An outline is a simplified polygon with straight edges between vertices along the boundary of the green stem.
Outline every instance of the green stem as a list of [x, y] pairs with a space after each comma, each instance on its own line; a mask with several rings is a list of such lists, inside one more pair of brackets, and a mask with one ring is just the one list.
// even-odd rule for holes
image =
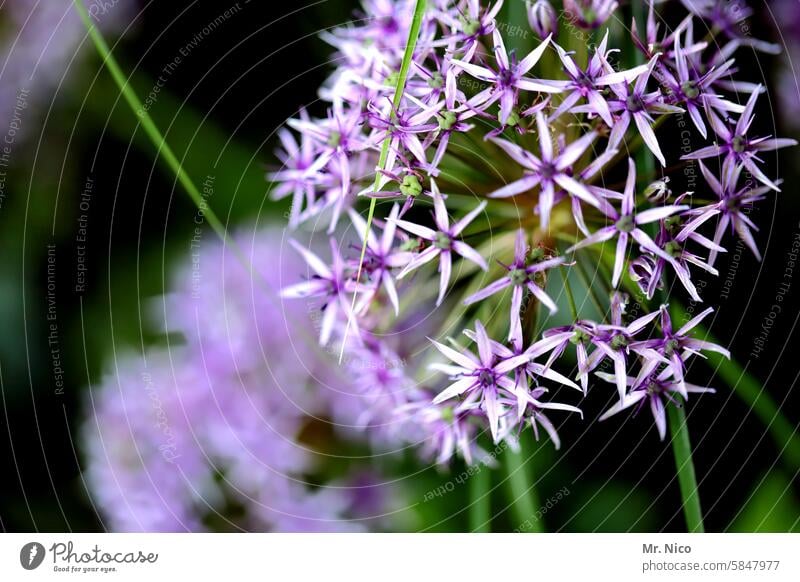
[[[132, 86], [114, 57], [108, 45], [100, 32], [94, 25], [82, 0], [73, 0], [73, 4], [98, 52], [125, 100], [136, 115], [150, 140], [156, 148], [157, 159], [161, 160], [175, 176], [195, 205], [202, 213], [205, 220], [255, 282], [268, 297], [275, 297], [275, 291], [256, 270], [236, 241], [228, 236], [227, 229], [207, 203], [176, 155], [136, 94]], [[306, 328], [301, 327], [299, 332], [303, 338], [309, 340], [311, 345], [316, 345], [316, 341], [310, 339], [310, 334]]]
[[469, 530], [472, 532], [489, 532], [491, 519], [490, 510], [490, 496], [489, 494], [491, 473], [489, 468], [484, 464], [478, 464], [479, 470], [469, 479], [469, 486], [470, 502], [468, 515], [469, 519]]
[[566, 267], [562, 266], [559, 270], [560, 275], [562, 279], [570, 309], [574, 320], [578, 321], [578, 312], [574, 297], [569, 280], [568, 275], [566, 272]]
[[704, 533], [703, 520], [695, 471], [692, 456], [692, 450], [689, 436], [684, 406], [667, 405], [667, 412], [672, 439], [672, 444], [676, 465], [677, 473], [683, 504], [683, 508], [689, 533]]
[[[747, 371], [747, 366], [743, 366], [733, 359], [729, 360], [716, 352], [708, 352], [707, 363], [748, 407], [763, 424], [772, 438], [787, 468], [793, 473], [800, 471], [800, 436], [796, 427], [783, 413], [777, 403], [760, 382]], [[713, 343], [721, 343], [702, 325], [698, 325], [694, 331], [697, 337]], [[675, 321], [686, 317], [686, 309], [673, 299], [670, 310]]]
[[[788, 469], [793, 473], [800, 471], [800, 436], [796, 427], [784, 414], [779, 406], [770, 394], [766, 392], [761, 382], [747, 371], [747, 366], [743, 366], [733, 359], [729, 360], [714, 351], [706, 354], [706, 363], [714, 370], [765, 426]], [[676, 298], [670, 298], [670, 311], [674, 320], [686, 319], [687, 310]], [[640, 297], [640, 302], [646, 302], [635, 282], [631, 280], [627, 274], [623, 274], [622, 283], [630, 293]], [[702, 325], [698, 325], [694, 332], [697, 337], [713, 343], [721, 343]], [[613, 260], [613, 255], [606, 254], [607, 265]]]
[[[409, 70], [417, 42], [426, 5], [426, 0], [417, 0], [405, 50], [395, 88], [392, 110], [389, 117], [394, 120], [401, 103]], [[391, 140], [389, 130], [383, 141], [372, 190], [376, 193], [380, 185], [381, 171], [385, 168], [388, 157]], [[368, 238], [365, 234], [360, 254], [359, 264], [355, 280], [360, 281], [367, 245]], [[374, 216], [377, 198], [373, 197], [370, 202], [366, 224], [366, 231], [369, 232]], [[339, 360], [341, 364], [352, 320], [352, 314], [348, 318], [341, 346]], [[358, 293], [354, 292], [350, 312], [354, 310]]]
[[165, 162], [181, 184], [197, 207], [203, 210], [205, 218], [222, 240], [227, 240], [225, 227], [212, 210], [208, 208], [199, 189], [195, 185], [138, 97], [113, 56], [109, 47], [99, 30], [95, 27], [82, 0], [73, 0], [74, 5], [104, 63], [129, 106], [138, 117], [142, 126], [152, 142], [156, 146], [158, 158]]
[[[540, 520], [536, 518], [536, 512], [540, 504], [538, 494], [534, 484], [529, 478], [526, 465], [521, 452], [516, 453], [508, 449], [505, 455], [504, 463], [508, 474], [508, 481], [511, 492], [512, 506], [517, 524], [531, 525], [525, 531], [540, 533], [544, 531]], [[529, 458], [528, 464], [532, 464]]]

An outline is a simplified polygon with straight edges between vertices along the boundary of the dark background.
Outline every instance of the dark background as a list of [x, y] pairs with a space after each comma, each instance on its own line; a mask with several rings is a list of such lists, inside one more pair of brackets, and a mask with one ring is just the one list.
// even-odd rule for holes
[[[170, 267], [186, 259], [195, 208], [161, 164], [154, 162], [153, 151], [88, 45], [57, 94], [51, 112], [38, 112], [27, 121], [37, 127], [18, 150], [0, 220], [0, 322], [0, 365], [2, 373], [0, 432], [0, 529], [7, 531], [97, 530], [100, 526], [80, 477], [81, 455], [74, 440], [84, 411], [84, 388], [100, 377], [106, 357], [125, 346], [160, 341], [141, 321], [140, 301], [164, 291]], [[313, 3], [241, 1], [239, 10], [202, 41], [168, 78], [151, 112], [197, 182], [214, 175], [216, 188], [211, 204], [225, 222], [281, 220], [282, 208], [267, 205], [264, 171], [272, 160], [273, 132], [302, 105], [314, 101], [317, 88], [328, 73], [330, 49], [314, 33], [347, 20], [355, 3], [335, 0]], [[684, 529], [671, 449], [659, 442], [647, 414], [627, 422], [590, 423], [607, 406], [604, 399], [590, 397], [584, 404], [587, 421], [571, 420], [560, 431], [566, 446], [557, 468], [546, 471], [540, 495], [546, 497], [566, 480], [573, 483], [570, 498], [547, 515], [547, 529], [573, 531], [680, 530]], [[798, 461], [788, 462], [763, 424], [711, 368], [698, 363], [693, 371], [696, 382], [717, 386], [718, 394], [697, 399], [690, 410], [690, 425], [707, 527], [709, 531], [798, 528], [800, 490], [796, 480]], [[762, 227], [757, 239], [765, 257], [762, 264], [743, 251], [727, 298], [720, 297], [718, 283], [711, 278], [702, 295], [719, 310], [712, 327], [717, 338], [731, 338], [733, 355], [762, 383], [765, 394], [778, 403], [794, 430], [800, 417], [796, 387], [800, 364], [797, 337], [799, 270], [770, 329], [764, 352], [756, 360], [750, 354], [782, 279], [793, 240], [800, 232], [797, 192], [799, 152], [785, 153], [775, 174], [785, 177], [783, 193], [770, 196], [751, 216]], [[227, 8], [225, 2], [149, 2], [121, 38], [114, 52], [143, 100], [164, 68], [198, 32]], [[48, 342], [48, 245], [55, 245], [55, 302], [64, 387], [58, 390]], [[77, 241], [80, 195], [89, 177], [93, 182], [89, 212], [85, 290], [76, 290]], [[742, 74], [771, 83], [782, 57], [744, 56]], [[764, 134], [791, 135], [791, 129], [781, 126], [780, 105], [763, 98], [758, 119]], [[754, 17], [760, 36], [775, 39], [776, 32], [764, 10]], [[726, 279], [732, 252], [719, 260], [720, 280]], [[549, 447], [538, 462], [543, 470], [556, 461]], [[442, 529], [459, 529], [456, 521], [443, 524]]]

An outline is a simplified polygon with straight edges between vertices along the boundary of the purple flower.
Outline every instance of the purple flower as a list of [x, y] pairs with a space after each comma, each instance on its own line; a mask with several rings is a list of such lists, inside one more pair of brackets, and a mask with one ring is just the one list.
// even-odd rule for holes
[[[721, 65], [710, 70], [700, 69], [690, 64], [689, 58], [692, 49], [680, 46], [680, 34], [675, 34], [674, 47], [675, 68], [671, 71], [664, 67], [660, 68], [660, 81], [667, 86], [668, 92], [672, 101], [684, 104], [694, 124], [703, 137], [707, 137], [707, 130], [702, 118], [701, 111], [705, 112], [707, 116], [713, 115], [713, 110], [732, 112], [742, 112], [743, 107], [720, 97], [712, 88], [719, 79], [729, 74], [733, 61], [729, 60]], [[687, 39], [687, 45], [691, 45], [691, 41]]]
[[[438, 139], [438, 144], [432, 160], [429, 167], [432, 174], [438, 173], [437, 169], [446, 152], [450, 137], [454, 132], [462, 133], [471, 130], [474, 126], [466, 121], [479, 113], [478, 106], [485, 102], [485, 97], [481, 92], [468, 100], [463, 100], [463, 94], [457, 89], [456, 70], [450, 67], [445, 78], [444, 100], [424, 110], [435, 116], [439, 128], [435, 134]], [[457, 106], [457, 100], [462, 100], [461, 104]]]
[[[683, 32], [692, 23], [692, 16], [688, 15], [673, 29], [667, 31], [662, 38], [659, 34], [659, 29], [661, 24], [657, 21], [654, 8], [654, 0], [648, 0], [648, 13], [646, 23], [645, 38], [641, 39], [637, 27], [636, 20], [632, 18], [631, 29], [631, 36], [635, 45], [645, 56], [648, 60], [660, 54], [665, 59], [672, 61], [675, 57], [674, 48], [675, 37]], [[707, 43], [698, 43], [694, 44], [689, 43], [683, 50], [691, 53], [704, 49]]]
[[401, 279], [414, 270], [431, 261], [436, 257], [440, 257], [439, 267], [440, 275], [440, 282], [437, 306], [441, 304], [446, 293], [452, 269], [452, 254], [455, 253], [476, 264], [483, 270], [487, 270], [488, 266], [482, 256], [470, 246], [460, 240], [456, 240], [467, 226], [485, 209], [486, 201], [482, 202], [465, 216], [450, 226], [447, 210], [441, 194], [433, 179], [431, 179], [434, 209], [434, 222], [436, 226], [436, 230], [400, 219], [393, 220], [399, 227], [429, 242], [430, 246], [414, 257], [405, 267], [397, 277]]
[[[580, 387], [566, 377], [552, 369], [549, 364], [538, 363], [533, 360], [546, 353], [552, 349], [552, 341], [544, 339], [534, 343], [527, 348], [524, 348], [521, 331], [519, 328], [516, 333], [510, 340], [510, 347], [490, 339], [490, 343], [494, 354], [505, 361], [526, 354], [530, 360], [516, 368], [514, 372], [516, 390], [515, 394], [516, 398], [517, 417], [512, 426], [522, 420], [526, 412], [533, 405], [536, 409], [549, 408], [565, 410], [580, 411], [574, 407], [556, 403], [546, 406], [537, 400], [532, 398], [532, 392], [528, 385], [533, 385], [538, 392], [537, 399], [547, 391], [538, 387], [539, 379], [547, 379], [582, 392]], [[477, 342], [477, 336], [473, 331], [465, 330], [464, 334], [472, 340]]]
[[587, 133], [557, 154], [554, 151], [552, 139], [547, 123], [543, 114], [539, 112], [536, 116], [541, 157], [537, 157], [519, 146], [508, 141], [496, 138], [492, 140], [527, 171], [525, 176], [493, 192], [489, 197], [496, 198], [504, 198], [526, 192], [539, 185], [540, 190], [538, 206], [542, 228], [546, 228], [555, 199], [556, 188], [562, 188], [569, 193], [596, 207], [600, 207], [601, 203], [585, 186], [572, 177], [572, 166], [586, 151], [597, 136], [595, 132]]
[[490, 7], [482, 8], [480, 0], [466, 0], [466, 14], [463, 9], [450, 11], [440, 9], [431, 11], [433, 17], [440, 21], [443, 25], [450, 28], [450, 34], [442, 41], [432, 43], [432, 46], [442, 45], [450, 47], [459, 52], [463, 52], [461, 59], [467, 62], [471, 62], [482, 38], [496, 32], [496, 17], [503, 5], [503, 0], [498, 0]]
[[611, 14], [618, 6], [617, 0], [564, 0], [564, 16], [571, 24], [575, 24], [584, 29], [595, 29], [600, 27], [610, 18]]
[[542, 39], [550, 36], [555, 37], [558, 32], [558, 15], [549, 0], [535, 0], [531, 2], [527, 0], [527, 8], [528, 22], [534, 32]]
[[590, 111], [600, 116], [609, 127], [614, 127], [614, 123], [609, 106], [602, 92], [606, 86], [622, 83], [629, 83], [649, 70], [647, 65], [641, 65], [625, 71], [614, 71], [607, 61], [608, 53], [607, 49], [608, 35], [608, 30], [603, 39], [590, 60], [585, 70], [581, 69], [572, 57], [558, 45], [554, 44], [566, 73], [570, 78], [568, 82], [556, 81], [550, 82], [569, 92], [550, 117], [551, 120], [570, 110], [582, 99], [587, 99]]
[[[698, 208], [687, 211], [682, 215], [691, 218], [684, 225], [681, 221], [682, 216], [672, 216], [661, 222], [655, 241], [658, 247], [671, 258], [667, 260], [662, 256], [653, 256], [653, 273], [644, 289], [648, 298], [652, 298], [661, 278], [664, 268], [668, 265], [672, 267], [679, 280], [694, 301], [698, 302], [702, 301], [694, 284], [691, 279], [690, 266], [696, 266], [715, 276], [719, 273], [701, 257], [685, 248], [689, 242], [697, 243], [712, 253], [725, 252], [725, 249], [698, 232], [699, 228], [708, 220], [719, 213], [713, 206], [702, 209]], [[679, 202], [687, 195], [683, 195], [675, 201]]]
[[614, 84], [609, 86], [615, 98], [609, 99], [608, 106], [617, 116], [617, 121], [609, 125], [612, 129], [609, 139], [609, 148], [616, 149], [622, 141], [632, 120], [645, 144], [665, 167], [666, 162], [652, 127], [654, 121], [650, 113], [659, 115], [683, 112], [680, 108], [666, 104], [659, 89], [648, 93], [647, 85], [658, 58], [656, 54], [651, 60], [644, 73], [640, 75], [632, 87], [627, 83]]
[[[551, 410], [557, 410], [578, 413], [583, 419], [583, 414], [579, 407], [571, 405], [555, 402], [542, 402], [541, 399], [548, 392], [546, 388], [540, 387], [535, 387], [526, 393], [525, 406], [520, 416], [526, 420], [530, 425], [537, 443], [540, 437], [539, 431], [539, 427], [543, 428], [550, 438], [556, 450], [559, 450], [561, 446], [561, 441], [555, 427], [546, 415], [544, 411]], [[515, 425], [509, 424], [509, 430], [513, 430]], [[499, 400], [503, 401], [506, 397], [502, 394]]]
[[656, 361], [664, 359], [669, 362], [668, 366], [677, 385], [678, 391], [686, 397], [685, 382], [685, 375], [686, 371], [685, 360], [692, 355], [699, 355], [702, 350], [714, 351], [729, 359], [731, 353], [726, 349], [713, 343], [691, 337], [688, 333], [703, 321], [714, 309], [710, 307], [694, 317], [679, 329], [674, 331], [667, 306], [660, 306], [662, 337], [644, 340], [631, 345], [631, 349], [646, 358]]
[[475, 322], [475, 337], [478, 348], [478, 356], [466, 351], [461, 352], [433, 340], [430, 340], [439, 351], [454, 363], [454, 365], [433, 364], [433, 368], [453, 376], [454, 382], [436, 396], [432, 403], [437, 404], [456, 397], [465, 396], [459, 407], [460, 410], [481, 409], [488, 419], [492, 436], [495, 442], [499, 442], [499, 419], [505, 415], [506, 408], [500, 398], [503, 393], [516, 402], [518, 384], [507, 375], [529, 361], [532, 357], [526, 353], [503, 359], [496, 355], [485, 329], [480, 322]]
[[405, 437], [410, 442], [421, 445], [420, 455], [424, 459], [433, 459], [438, 465], [445, 465], [458, 453], [468, 465], [474, 464], [475, 459], [482, 460], [488, 455], [477, 444], [477, 436], [479, 425], [473, 420], [483, 415], [473, 410], [455, 410], [447, 403], [433, 405], [430, 396], [397, 408], [396, 413], [401, 419], [409, 433]]
[[[706, 183], [719, 198], [719, 202], [713, 204], [711, 208], [719, 211], [720, 217], [713, 240], [714, 244], [719, 245], [725, 232], [729, 228], [737, 234], [760, 261], [761, 256], [754, 239], [751, 230], [759, 231], [757, 227], [747, 215], [755, 203], [764, 199], [766, 193], [771, 190], [770, 186], [764, 186], [753, 188], [746, 184], [743, 188], [738, 188], [739, 178], [744, 166], [733, 164], [726, 165], [720, 181], [714, 176], [702, 162], [698, 162]], [[716, 249], [711, 251], [708, 263], [713, 266], [717, 253]]]
[[351, 317], [350, 300], [350, 294], [367, 290], [363, 285], [352, 281], [345, 275], [345, 264], [340, 253], [335, 239], [331, 238], [330, 242], [332, 258], [332, 267], [328, 266], [316, 255], [295, 241], [290, 239], [290, 243], [303, 258], [314, 273], [307, 281], [291, 285], [281, 290], [281, 296], [287, 298], [309, 298], [316, 297], [323, 298], [325, 302], [321, 309], [323, 313], [319, 339], [321, 345], [327, 345], [330, 340], [333, 331], [340, 317]]
[[[319, 172], [315, 171], [315, 166], [319, 156], [316, 141], [308, 134], [301, 134], [299, 145], [291, 132], [284, 128], [279, 131], [279, 138], [283, 147], [283, 151], [278, 151], [276, 155], [283, 165], [280, 169], [269, 174], [269, 179], [278, 183], [271, 191], [272, 200], [280, 200], [291, 195], [292, 201], [289, 222], [290, 227], [296, 228], [300, 221], [300, 215], [305, 200], [306, 207], [312, 207], [316, 200], [316, 188], [320, 181]], [[303, 121], [310, 121], [304, 109], [300, 114]]]
[[608, 357], [614, 364], [614, 374], [620, 398], [624, 398], [628, 365], [628, 356], [636, 336], [651, 322], [659, 315], [658, 311], [647, 314], [625, 325], [623, 319], [625, 301], [620, 293], [615, 293], [612, 298], [611, 305], [611, 324], [597, 324], [592, 331], [591, 341], [597, 348], [589, 357], [580, 373], [587, 374], [596, 368]]
[[742, 26], [741, 22], [753, 16], [753, 10], [742, 0], [680, 0], [686, 9], [694, 15], [707, 22], [708, 28], [721, 32], [736, 42], [736, 46], [742, 45], [751, 47], [756, 50], [772, 54], [780, 54], [780, 46], [755, 39], [750, 36], [750, 26]]
[[612, 285], [617, 288], [621, 276], [630, 239], [634, 240], [643, 248], [669, 261], [670, 257], [656, 245], [652, 238], [639, 226], [661, 220], [677, 212], [685, 210], [689, 207], [669, 205], [649, 209], [636, 213], [634, 192], [636, 177], [636, 170], [634, 161], [629, 158], [629, 171], [619, 213], [610, 203], [605, 203], [601, 209], [608, 218], [613, 221], [612, 225], [602, 228], [570, 248], [567, 252], [573, 252], [579, 249], [617, 237], [617, 243], [615, 261], [612, 279]]
[[797, 141], [793, 139], [764, 137], [754, 138], [748, 136], [749, 129], [753, 121], [755, 104], [760, 92], [755, 91], [751, 95], [741, 115], [735, 125], [730, 125], [724, 122], [711, 111], [707, 112], [710, 124], [721, 142], [685, 155], [680, 159], [687, 160], [696, 160], [724, 156], [723, 167], [723, 174], [733, 171], [731, 165], [741, 164], [760, 182], [776, 191], [780, 190], [777, 184], [768, 178], [757, 165], [756, 161], [761, 161], [757, 154], [762, 152], [775, 150], [785, 147], [797, 145]]
[[596, 324], [588, 321], [578, 321], [571, 325], [552, 328], [544, 331], [542, 339], [535, 344], [537, 353], [552, 353], [545, 364], [545, 368], [550, 368], [555, 361], [559, 359], [570, 344], [575, 346], [578, 365], [578, 374], [576, 378], [581, 382], [581, 387], [584, 394], [588, 392], [588, 373], [587, 369], [588, 357], [588, 347], [591, 343]]
[[563, 257], [545, 258], [542, 249], [536, 248], [529, 259], [525, 231], [520, 229], [517, 234], [515, 249], [514, 261], [509, 265], [500, 264], [508, 271], [507, 275], [467, 298], [463, 304], [468, 305], [481, 301], [511, 286], [512, 290], [512, 299], [510, 313], [509, 340], [520, 332], [520, 313], [524, 292], [526, 288], [543, 304], [554, 314], [557, 310], [557, 306], [544, 290], [544, 273], [549, 269], [566, 263]]
[[394, 248], [396, 225], [396, 221], [400, 207], [395, 204], [389, 214], [380, 240], [375, 236], [372, 230], [367, 228], [366, 222], [356, 211], [350, 210], [350, 218], [362, 242], [366, 242], [366, 248], [362, 273], [371, 278], [371, 282], [374, 287], [372, 292], [363, 296], [362, 307], [366, 307], [375, 296], [382, 285], [397, 315], [399, 314], [399, 301], [395, 283], [391, 270], [395, 268], [404, 267], [412, 258], [412, 253]]
[[361, 132], [362, 114], [358, 108], [347, 108], [340, 102], [335, 102], [328, 114], [327, 119], [313, 121], [304, 116], [299, 119], [289, 119], [288, 124], [298, 132], [316, 141], [318, 145], [317, 159], [313, 165], [307, 169], [307, 174], [312, 175], [331, 164], [338, 171], [340, 192], [342, 196], [350, 192], [351, 183], [350, 164], [350, 158], [354, 153], [362, 151], [370, 147], [370, 143]]
[[[601, 416], [598, 420], [603, 421], [616, 414], [635, 405], [637, 412], [648, 403], [652, 414], [661, 440], [665, 439], [667, 426], [665, 405], [669, 402], [676, 406], [682, 405], [672, 394], [683, 392], [678, 383], [671, 377], [672, 371], [669, 367], [660, 372], [656, 372], [659, 362], [654, 360], [650, 360], [644, 364], [640, 374], [636, 377], [626, 377], [625, 382], [630, 389], [626, 395]], [[693, 384], [685, 383], [685, 391], [693, 393], [716, 392], [713, 388], [698, 386]], [[612, 383], [618, 380], [613, 374], [597, 373], [599, 377]]]
[[497, 70], [493, 70], [458, 59], [453, 59], [453, 64], [461, 68], [471, 75], [477, 78], [492, 84], [493, 88], [482, 105], [486, 106], [500, 100], [500, 123], [506, 125], [511, 114], [517, 103], [518, 94], [519, 90], [550, 93], [559, 93], [560, 89], [544, 82], [524, 77], [539, 60], [550, 42], [550, 37], [546, 38], [542, 43], [518, 63], [513, 55], [509, 57], [499, 31], [495, 29], [493, 33], [495, 59]]
[[411, 153], [423, 168], [427, 168], [428, 164], [420, 134], [430, 134], [439, 128], [438, 124], [429, 121], [436, 111], [426, 106], [410, 95], [406, 95], [406, 100], [411, 102], [412, 106], [403, 107], [395, 111], [391, 102], [386, 98], [386, 106], [381, 109], [374, 103], [368, 105], [371, 125], [374, 129], [370, 142], [381, 143], [385, 140], [390, 140], [389, 153], [384, 168], [384, 172], [391, 172], [395, 166], [399, 154], [406, 151]]

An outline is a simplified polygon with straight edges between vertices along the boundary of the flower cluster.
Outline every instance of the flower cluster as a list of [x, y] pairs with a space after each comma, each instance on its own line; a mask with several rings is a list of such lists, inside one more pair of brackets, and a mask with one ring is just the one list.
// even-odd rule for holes
[[[87, 406], [90, 412], [80, 431], [86, 458], [86, 480], [105, 526], [114, 531], [202, 531], [206, 530], [301, 531], [356, 531], [383, 528], [380, 516], [387, 514], [398, 498], [397, 488], [353, 465], [347, 477], [332, 480], [326, 475], [320, 443], [302, 434], [318, 432], [327, 419], [359, 404], [337, 386], [335, 373], [297, 329], [308, 307], [298, 303], [281, 307], [275, 300], [276, 290], [285, 282], [286, 270], [276, 269], [282, 240], [279, 232], [267, 231], [238, 237], [239, 248], [246, 248], [256, 276], [237, 261], [235, 253], [219, 244], [202, 241], [191, 264], [179, 272], [172, 293], [152, 303], [153, 319], [181, 341], [135, 354], [118, 354], [112, 373], [90, 391]], [[339, 436], [357, 433], [342, 425]]]
[[[363, 0], [365, 19], [322, 35], [335, 49], [337, 68], [319, 91], [328, 113], [316, 119], [304, 110], [281, 132], [280, 168], [270, 174], [274, 199], [291, 198], [290, 227], [324, 223], [331, 239], [329, 256], [294, 245], [307, 266], [307, 279], [283, 289], [284, 297], [314, 297], [322, 309], [319, 342], [344, 355], [346, 374], [376, 403], [368, 423], [395, 438], [418, 444], [442, 463], [458, 452], [472, 461], [479, 432], [487, 429], [493, 440], [513, 442], [529, 422], [538, 439], [540, 426], [558, 447], [556, 427], [544, 413], [581, 411], [574, 405], [555, 401], [548, 390], [565, 386], [585, 395], [593, 372], [616, 386], [619, 400], [607, 415], [648, 402], [661, 437], [665, 438], [665, 405], [682, 405], [689, 393], [709, 390], [685, 381], [688, 358], [710, 349], [727, 355], [725, 348], [691, 337], [693, 328], [713, 311], [711, 307], [675, 331], [663, 295], [673, 279], [695, 303], [702, 301], [692, 270], [717, 274], [713, 265], [728, 231], [737, 234], [759, 256], [750, 215], [752, 205], [778, 189], [781, 181], [771, 178], [764, 154], [796, 142], [759, 134], [754, 120], [763, 85], [735, 79], [737, 48], [774, 52], [773, 46], [741, 33], [741, 22], [750, 13], [722, 0], [663, 2], [659, 6], [686, 14], [676, 28], [667, 29], [650, 1], [644, 18], [627, 32], [614, 23], [629, 18], [617, 2], [586, 0], [565, 2], [561, 15], [547, 0], [528, 3], [531, 45], [503, 35], [502, 0], [431, 0], [423, 14], [409, 67], [402, 66], [416, 3], [411, 0]], [[608, 307], [607, 322], [583, 319], [572, 301], [573, 270], [591, 260], [606, 281], [586, 285], [585, 292]], [[697, 165], [706, 183], [701, 192], [671, 193], [670, 173], [689, 164]], [[351, 362], [398, 360], [398, 342], [414, 361], [369, 377]], [[697, 145], [678, 156], [663, 137], [679, 126]], [[553, 368], [574, 344], [579, 385]], [[638, 298], [639, 317], [626, 315], [622, 285]], [[356, 210], [369, 198], [379, 200], [372, 224]], [[466, 319], [464, 338], [474, 349], [447, 336]], [[420, 347], [423, 326], [434, 351]], [[570, 299], [572, 314], [564, 321], [564, 298]], [[662, 306], [645, 312], [656, 295]], [[711, 34], [697, 41], [694, 27]], [[565, 325], [548, 323], [557, 315]]]

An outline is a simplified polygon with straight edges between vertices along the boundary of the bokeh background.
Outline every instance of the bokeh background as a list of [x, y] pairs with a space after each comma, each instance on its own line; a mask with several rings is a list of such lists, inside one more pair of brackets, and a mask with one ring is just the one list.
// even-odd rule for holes
[[[115, 352], [166, 341], [159, 330], [146, 324], [141, 307], [169, 289], [172, 270], [188, 262], [196, 209], [155, 153], [87, 39], [79, 21], [66, 0], [0, 0], [0, 133], [7, 135], [0, 198], [0, 531], [92, 531], [104, 529], [82, 475], [87, 458], [76, 435], [86, 414], [86, 387], [98, 382]], [[330, 47], [316, 37], [319, 31], [346, 22], [358, 7], [352, 0], [324, 0], [319, 2], [100, 0], [90, 5], [117, 58], [191, 176], [200, 184], [212, 176], [214, 193], [209, 202], [227, 226], [283, 223], [286, 208], [269, 200], [265, 172], [274, 161], [275, 131], [304, 104], [313, 114], [325, 111], [315, 92], [329, 72]], [[697, 383], [717, 386], [718, 394], [700, 399], [689, 420], [708, 531], [784, 531], [800, 529], [800, 458], [786, 437], [796, 432], [800, 416], [798, 338], [800, 267], [785, 277], [800, 235], [800, 150], [783, 151], [778, 168], [785, 186], [754, 211], [763, 263], [738, 247], [719, 260], [720, 279], [709, 281], [702, 294], [720, 309], [713, 330], [751, 376], [731, 382], [740, 390], [779, 406], [784, 419], [761, 417], [745, 404], [713, 367], [696, 366]], [[614, 423], [593, 424], [572, 418], [560, 428], [562, 441], [578, 443], [557, 455], [550, 446], [538, 446], [534, 469], [546, 475], [538, 487], [544, 500], [568, 486], [569, 495], [548, 510], [545, 519], [549, 531], [681, 531], [683, 524], [671, 450], [659, 442], [645, 417], [629, 422], [622, 431]], [[800, 4], [792, 0], [756, 3], [751, 26], [758, 36], [787, 47], [782, 56], [743, 54], [742, 76], [763, 81], [770, 89], [760, 108], [761, 132], [800, 138], [800, 103], [793, 64], [800, 62]], [[465, 530], [464, 490], [421, 505], [382, 529], [420, 528], [422, 524], [442, 531]], [[465, 468], [455, 463], [451, 475], [398, 458], [387, 470], [412, 499], [446, 482]], [[494, 528], [519, 529], [498, 499]], [[587, 419], [596, 418], [605, 403], [588, 399], [584, 404]], [[777, 295], [784, 295], [780, 313], [771, 316]], [[180, 66], [169, 65], [183, 51]], [[201, 32], [216, 20], [212, 34]]]

